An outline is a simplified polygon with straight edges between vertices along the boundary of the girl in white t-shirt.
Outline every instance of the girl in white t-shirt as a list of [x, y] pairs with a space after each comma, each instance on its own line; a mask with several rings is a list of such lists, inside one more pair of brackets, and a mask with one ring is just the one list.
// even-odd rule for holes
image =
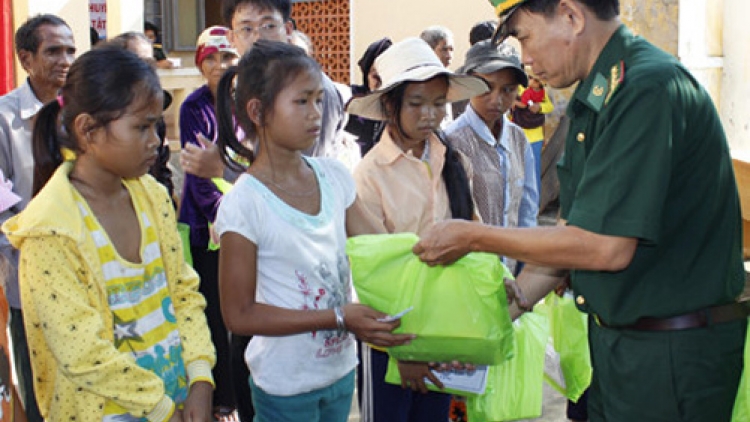
[[[244, 354], [251, 373], [250, 384], [257, 421], [347, 421], [354, 388], [355, 344], [350, 332], [367, 342], [386, 347], [404, 344], [414, 336], [391, 334], [399, 323], [377, 321], [387, 315], [362, 305], [351, 303], [351, 285], [345, 248], [346, 236], [375, 232], [363, 217], [352, 178], [344, 166], [331, 159], [303, 157], [302, 151], [311, 147], [319, 135], [322, 115], [323, 86], [320, 67], [298, 47], [278, 42], [260, 41], [223, 78], [218, 88], [219, 145], [224, 161], [231, 166], [238, 157], [253, 163], [221, 202], [216, 222], [217, 232], [221, 237], [220, 273], [219, 277], [222, 314], [230, 331], [238, 335], [254, 335]], [[255, 154], [236, 139], [232, 124], [232, 113], [250, 138], [255, 140]]]

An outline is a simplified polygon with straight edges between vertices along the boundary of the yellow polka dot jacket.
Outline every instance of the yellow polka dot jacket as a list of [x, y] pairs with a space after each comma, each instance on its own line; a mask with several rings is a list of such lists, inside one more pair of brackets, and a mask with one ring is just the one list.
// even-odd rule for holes
[[[73, 195], [73, 187], [68, 178], [73, 162], [67, 162], [60, 166], [48, 183], [20, 214], [7, 221], [2, 227], [12, 245], [20, 250], [19, 281], [37, 397], [42, 414], [47, 422], [67, 421], [98, 422], [103, 419], [105, 402], [112, 401], [136, 417], [151, 421], [167, 421], [176, 406], [164, 392], [164, 382], [153, 372], [139, 367], [131, 354], [119, 352], [115, 347], [113, 314], [109, 307], [103, 273], [93, 238], [87, 231]], [[169, 290], [172, 300], [183, 350], [182, 355], [189, 382], [206, 381], [213, 383], [211, 369], [215, 361], [215, 353], [204, 314], [205, 300], [198, 291], [199, 277], [184, 260], [172, 203], [164, 188], [148, 175], [137, 179], [124, 181], [133, 196], [138, 195], [139, 203], [145, 204], [156, 228]]]

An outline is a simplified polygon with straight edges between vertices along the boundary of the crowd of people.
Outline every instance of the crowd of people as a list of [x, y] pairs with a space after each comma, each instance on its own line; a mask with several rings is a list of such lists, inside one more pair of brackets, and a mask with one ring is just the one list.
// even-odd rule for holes
[[[710, 97], [677, 60], [632, 34], [620, 21], [618, 0], [491, 0], [500, 20], [480, 22], [469, 31], [470, 48], [456, 72], [447, 69], [454, 59], [453, 32], [437, 24], [405, 40], [380, 39], [371, 43], [358, 63], [364, 83], [347, 88], [329, 78], [313, 58], [313, 43], [293, 25], [290, 0], [227, 0], [221, 5], [225, 25], [206, 28], [197, 38], [194, 64], [206, 82], [179, 105], [180, 165], [186, 174], [179, 198], [175, 194], [163, 113], [173, 100], [160, 84], [156, 67], [169, 67], [154, 25], [106, 39], [78, 57], [71, 27], [59, 17], [47, 14], [31, 17], [15, 32], [16, 54], [28, 77], [21, 86], [0, 98], [0, 275], [0, 323], [8, 323], [10, 341], [0, 334], [0, 421], [108, 421], [211, 422], [348, 421], [356, 389], [362, 422], [448, 422], [453, 395], [427, 388], [443, 386], [435, 371], [445, 364], [395, 360], [387, 349], [414, 341], [415, 333], [395, 333], [401, 320], [355, 301], [346, 247], [349, 236], [414, 232], [421, 238], [412, 251], [427, 265], [449, 265], [472, 251], [495, 253], [517, 280], [504, 280], [515, 319], [553, 290], [572, 290], [580, 310], [588, 314], [593, 378], [586, 398], [567, 412], [572, 421], [730, 421], [741, 378], [750, 306], [738, 299], [744, 285], [739, 202], [724, 132]], [[557, 227], [537, 227], [545, 116], [554, 110], [548, 90], [577, 85], [567, 111], [571, 124], [559, 168], [561, 210]], [[388, 365], [398, 369], [401, 385], [385, 382]], [[521, 43], [522, 54], [504, 40], [511, 35]]]

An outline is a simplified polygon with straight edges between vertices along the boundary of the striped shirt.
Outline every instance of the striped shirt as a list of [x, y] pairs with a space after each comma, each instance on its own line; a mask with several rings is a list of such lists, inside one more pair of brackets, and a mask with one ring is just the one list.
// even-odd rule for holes
[[[188, 389], [187, 376], [182, 357], [182, 349], [172, 301], [169, 291], [156, 232], [144, 207], [139, 206], [136, 195], [132, 195], [141, 231], [141, 263], [128, 262], [119, 255], [109, 237], [78, 192], [75, 192], [76, 200], [87, 228], [95, 242], [104, 275], [108, 300], [114, 319], [114, 345], [120, 352], [130, 354], [140, 367], [155, 373], [164, 381], [165, 394], [179, 405], [187, 398]], [[105, 405], [103, 422], [146, 421], [129, 414], [120, 406], [109, 400]]]

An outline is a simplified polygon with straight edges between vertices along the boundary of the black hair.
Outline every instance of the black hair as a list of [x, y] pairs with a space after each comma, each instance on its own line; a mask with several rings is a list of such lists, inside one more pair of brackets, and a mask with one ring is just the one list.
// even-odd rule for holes
[[93, 47], [99, 43], [100, 41], [99, 35], [96, 29], [92, 27], [90, 27], [90, 43], [92, 47]]
[[157, 149], [157, 160], [150, 168], [148, 172], [155, 179], [166, 188], [170, 197], [174, 200], [174, 183], [172, 179], [172, 172], [168, 165], [171, 154], [170, 147], [165, 141], [167, 129], [165, 121], [162, 116], [156, 123], [156, 133], [160, 140], [159, 146]]
[[[446, 149], [444, 166], [441, 175], [446, 186], [452, 217], [459, 219], [472, 220], [474, 215], [474, 207], [469, 180], [460, 155], [446, 140], [442, 132], [437, 130], [436, 134]], [[396, 128], [401, 136], [406, 136], [401, 121], [401, 114], [406, 88], [410, 82], [400, 84], [391, 90], [383, 94], [381, 98], [381, 109], [388, 118], [388, 123]], [[449, 82], [448, 75], [437, 75], [436, 78], [444, 78], [447, 85]]]
[[363, 85], [366, 89], [365, 93], [369, 93], [368, 76], [369, 73], [374, 64], [375, 60], [393, 44], [389, 37], [385, 37], [370, 44], [363, 55], [357, 63], [363, 75]]
[[[160, 140], [160, 143], [157, 149], [157, 160], [149, 170], [149, 174], [165, 187], [172, 198], [174, 194], [174, 183], [172, 179], [172, 172], [168, 165], [171, 153], [169, 145], [165, 142], [167, 129], [163, 116], [157, 120], [155, 129]], [[120, 34], [97, 47], [98, 48], [107, 48], [111, 47], [120, 48], [129, 51], [130, 41], [140, 40], [150, 45], [149, 41], [143, 33], [131, 31]], [[163, 91], [164, 97], [163, 110], [166, 110], [172, 102], [172, 96], [167, 91]], [[151, 66], [155, 66], [155, 60], [151, 57], [147, 59], [142, 58], [145, 62]]]
[[471, 29], [469, 35], [469, 40], [471, 46], [479, 42], [484, 40], [491, 39], [497, 27], [497, 21], [489, 20], [476, 23]]
[[281, 15], [284, 22], [291, 21], [291, 0], [222, 0], [222, 16], [227, 27], [232, 28], [231, 23], [236, 10], [240, 6], [244, 4], [251, 4], [261, 9], [264, 9], [272, 11], [278, 11]]
[[160, 32], [159, 27], [158, 27], [154, 24], [148, 21], [144, 21], [144, 32], [149, 30], [153, 32], [157, 42], [158, 41], [159, 41]]
[[17, 54], [23, 51], [27, 51], [36, 54], [42, 41], [38, 32], [38, 27], [45, 25], [70, 27], [63, 19], [55, 15], [49, 14], [41, 14], [30, 18], [19, 27], [15, 34], [15, 49]]
[[162, 90], [158, 77], [154, 69], [141, 59], [131, 52], [116, 47], [103, 47], [90, 50], [75, 60], [71, 67], [59, 98], [45, 105], [37, 115], [33, 133], [34, 178], [33, 183], [33, 195], [45, 185], [56, 169], [63, 161], [62, 148], [67, 148], [78, 154], [81, 150], [74, 129], [74, 121], [80, 115], [85, 113], [91, 115], [97, 124], [90, 129], [104, 126], [124, 115], [127, 108], [137, 99], [161, 96]]
[[[575, 0], [582, 4], [592, 11], [598, 19], [605, 21], [610, 20], [618, 16], [620, 12], [619, 0]], [[558, 5], [560, 0], [528, 0], [520, 5], [518, 9], [523, 9], [533, 13], [540, 13], [546, 16], [552, 16]]]
[[[233, 115], [249, 139], [257, 139], [258, 129], [247, 114], [246, 105], [252, 99], [260, 99], [260, 111], [261, 119], [265, 119], [271, 113], [277, 96], [294, 78], [306, 71], [320, 78], [321, 72], [319, 65], [300, 48], [290, 44], [276, 41], [258, 40], [252, 49], [243, 56], [237, 66], [232, 67], [222, 76], [217, 89], [217, 110], [218, 128], [217, 145], [224, 163], [235, 170], [239, 170], [239, 165], [229, 154], [230, 150], [251, 163], [255, 158], [253, 152], [241, 144], [236, 136]], [[232, 87], [236, 75], [236, 85]]]

